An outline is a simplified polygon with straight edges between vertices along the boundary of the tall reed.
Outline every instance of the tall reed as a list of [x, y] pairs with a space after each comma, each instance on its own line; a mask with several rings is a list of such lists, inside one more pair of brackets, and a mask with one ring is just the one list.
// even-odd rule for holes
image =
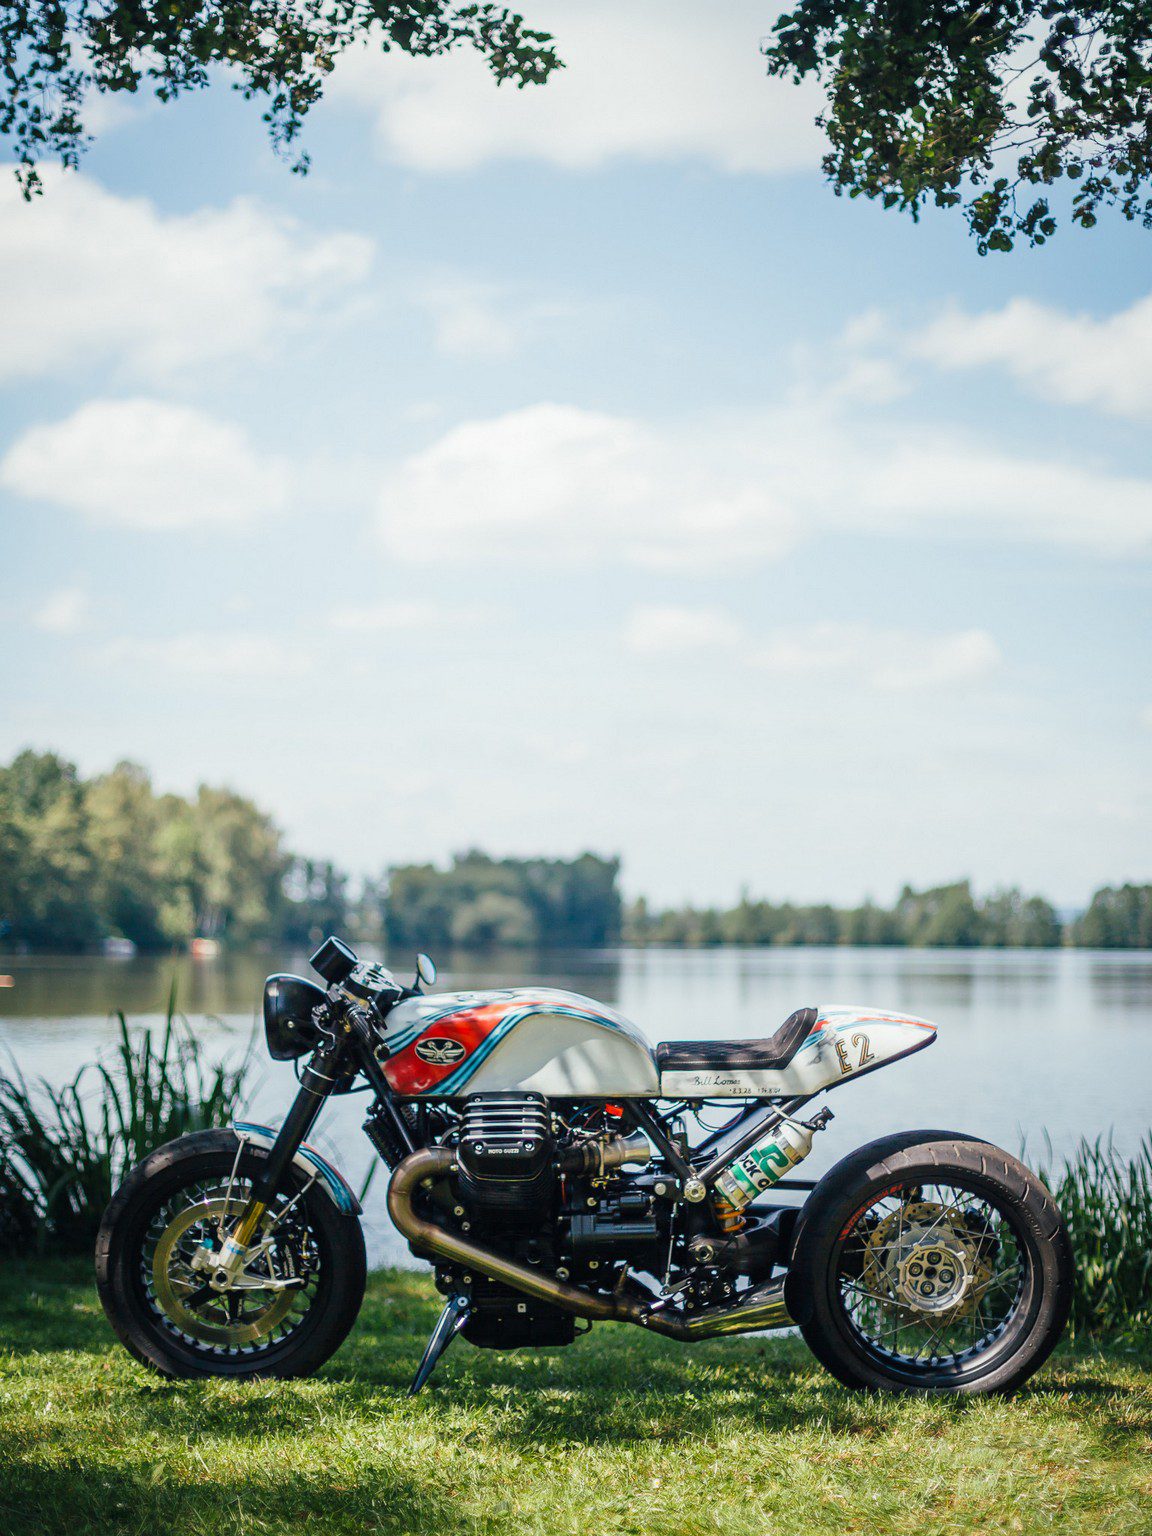
[[1076, 1277], [1070, 1328], [1072, 1338], [1103, 1333], [1130, 1338], [1146, 1335], [1152, 1324], [1152, 1132], [1145, 1136], [1132, 1159], [1122, 1157], [1109, 1139], [1082, 1140], [1059, 1169], [1041, 1168], [1040, 1175], [1051, 1190], [1068, 1224], [1076, 1259]]
[[14, 1060], [9, 1072], [0, 1071], [0, 1233], [8, 1246], [22, 1234], [33, 1234], [37, 1247], [71, 1251], [91, 1249], [104, 1207], [128, 1170], [155, 1148], [182, 1134], [228, 1122], [239, 1106], [250, 1062], [247, 1052], [239, 1063], [210, 1066], [187, 1020], [177, 1012], [173, 990], [162, 1030], [130, 1030], [123, 1013], [116, 1013], [120, 1038], [111, 1056], [85, 1065], [68, 1085], [56, 1089], [43, 1079], [29, 1085]]

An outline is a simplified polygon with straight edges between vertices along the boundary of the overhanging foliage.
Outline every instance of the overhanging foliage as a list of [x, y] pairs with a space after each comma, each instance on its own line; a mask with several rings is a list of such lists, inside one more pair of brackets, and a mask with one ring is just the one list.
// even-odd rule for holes
[[1046, 189], [1063, 180], [1073, 184], [1070, 219], [1087, 229], [1105, 208], [1114, 207], [1126, 218], [1152, 228], [1152, 5], [1146, 0], [1017, 0], [976, 5], [952, 0], [803, 0], [776, 22], [774, 39], [764, 46], [770, 74], [794, 79], [817, 78], [828, 88], [828, 108], [821, 121], [831, 144], [822, 164], [838, 193], [875, 198], [916, 218], [926, 202], [962, 209], [981, 251], [1009, 251], [1019, 237], [1039, 245], [1055, 232], [1058, 222]]
[[183, 0], [72, 0], [68, 3], [16, 0], [0, 8], [0, 131], [10, 137], [17, 157], [17, 176], [27, 198], [42, 190], [37, 166], [47, 156], [75, 169], [90, 138], [84, 120], [93, 95], [151, 90], [163, 102], [208, 85], [215, 69], [228, 69], [241, 95], [265, 101], [264, 119], [277, 152], [293, 155], [292, 169], [305, 172], [309, 157], [294, 150], [306, 114], [317, 102], [340, 55], [354, 44], [430, 57], [464, 45], [481, 53], [496, 81], [522, 86], [543, 82], [560, 63], [548, 34], [527, 29], [519, 15], [495, 4], [454, 4], [447, 0]]

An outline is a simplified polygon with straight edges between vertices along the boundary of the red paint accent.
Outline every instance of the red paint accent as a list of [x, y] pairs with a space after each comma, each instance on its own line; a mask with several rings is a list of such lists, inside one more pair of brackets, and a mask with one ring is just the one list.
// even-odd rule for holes
[[834, 1021], [822, 1017], [818, 1019], [813, 1031], [818, 1032], [827, 1025], [835, 1022], [837, 1028], [848, 1028], [850, 1023], [855, 1027], [865, 1028], [871, 1022], [890, 1022], [917, 1027], [932, 1033], [937, 1033], [937, 1025], [907, 1016], [878, 1012], [868, 1014], [853, 1020], [838, 1020]]
[[[416, 1039], [386, 1062], [383, 1071], [390, 1085], [398, 1093], [409, 1095], [428, 1093], [458, 1070], [499, 1025], [508, 1013], [525, 1009], [534, 1003], [531, 997], [519, 996], [513, 1000], [503, 999], [480, 1007], [465, 1009], [431, 1021]], [[421, 1060], [415, 1048], [423, 1039], [454, 1039], [465, 1047], [466, 1054], [454, 1062], [438, 1065]], [[549, 1006], [544, 1000], [539, 1000], [538, 1006], [543, 1012]]]
[[865, 1026], [870, 1019], [879, 1022], [890, 1022], [907, 1025], [935, 1032], [937, 1026], [908, 1016], [901, 1015], [876, 1013], [861, 1021], [861, 1027]]
[[850, 1218], [839, 1234], [838, 1241], [842, 1241], [848, 1237], [862, 1216], [874, 1205], [886, 1197], [897, 1193], [904, 1188], [903, 1184], [897, 1183], [886, 1188], [872, 1195], [868, 1199]]

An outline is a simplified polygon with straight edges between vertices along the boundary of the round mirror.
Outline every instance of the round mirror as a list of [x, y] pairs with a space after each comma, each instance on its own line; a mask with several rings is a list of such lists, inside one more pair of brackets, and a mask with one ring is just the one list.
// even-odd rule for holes
[[417, 974], [422, 983], [427, 986], [431, 986], [435, 983], [437, 975], [436, 966], [428, 955], [422, 952], [417, 955], [416, 966]]

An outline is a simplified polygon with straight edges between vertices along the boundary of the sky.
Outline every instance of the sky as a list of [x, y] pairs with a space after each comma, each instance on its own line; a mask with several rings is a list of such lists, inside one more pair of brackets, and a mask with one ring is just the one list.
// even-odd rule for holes
[[568, 69], [542, 89], [496, 89], [475, 55], [427, 61], [359, 54], [342, 64], [304, 133], [313, 171], [296, 177], [270, 151], [258, 109], [221, 86], [173, 105], [98, 103], [99, 137], [77, 177], [52, 172], [32, 207], [0, 178], [0, 759], [28, 746], [59, 751], [91, 774], [129, 757], [165, 791], [226, 782], [270, 810], [295, 848], [364, 874], [478, 845], [498, 855], [619, 853], [625, 890], [661, 902], [734, 902], [742, 889], [778, 900], [891, 901], [901, 886], [971, 878], [980, 891], [1016, 884], [1076, 907], [1101, 884], [1152, 879], [1152, 234], [1113, 218], [1035, 249], [981, 259], [959, 216], [929, 213], [919, 223], [833, 194], [822, 178], [814, 94], [765, 77], [758, 47], [776, 12], [744, 0], [705, 10], [684, 0], [539, 0], [525, 14], [555, 32]]

